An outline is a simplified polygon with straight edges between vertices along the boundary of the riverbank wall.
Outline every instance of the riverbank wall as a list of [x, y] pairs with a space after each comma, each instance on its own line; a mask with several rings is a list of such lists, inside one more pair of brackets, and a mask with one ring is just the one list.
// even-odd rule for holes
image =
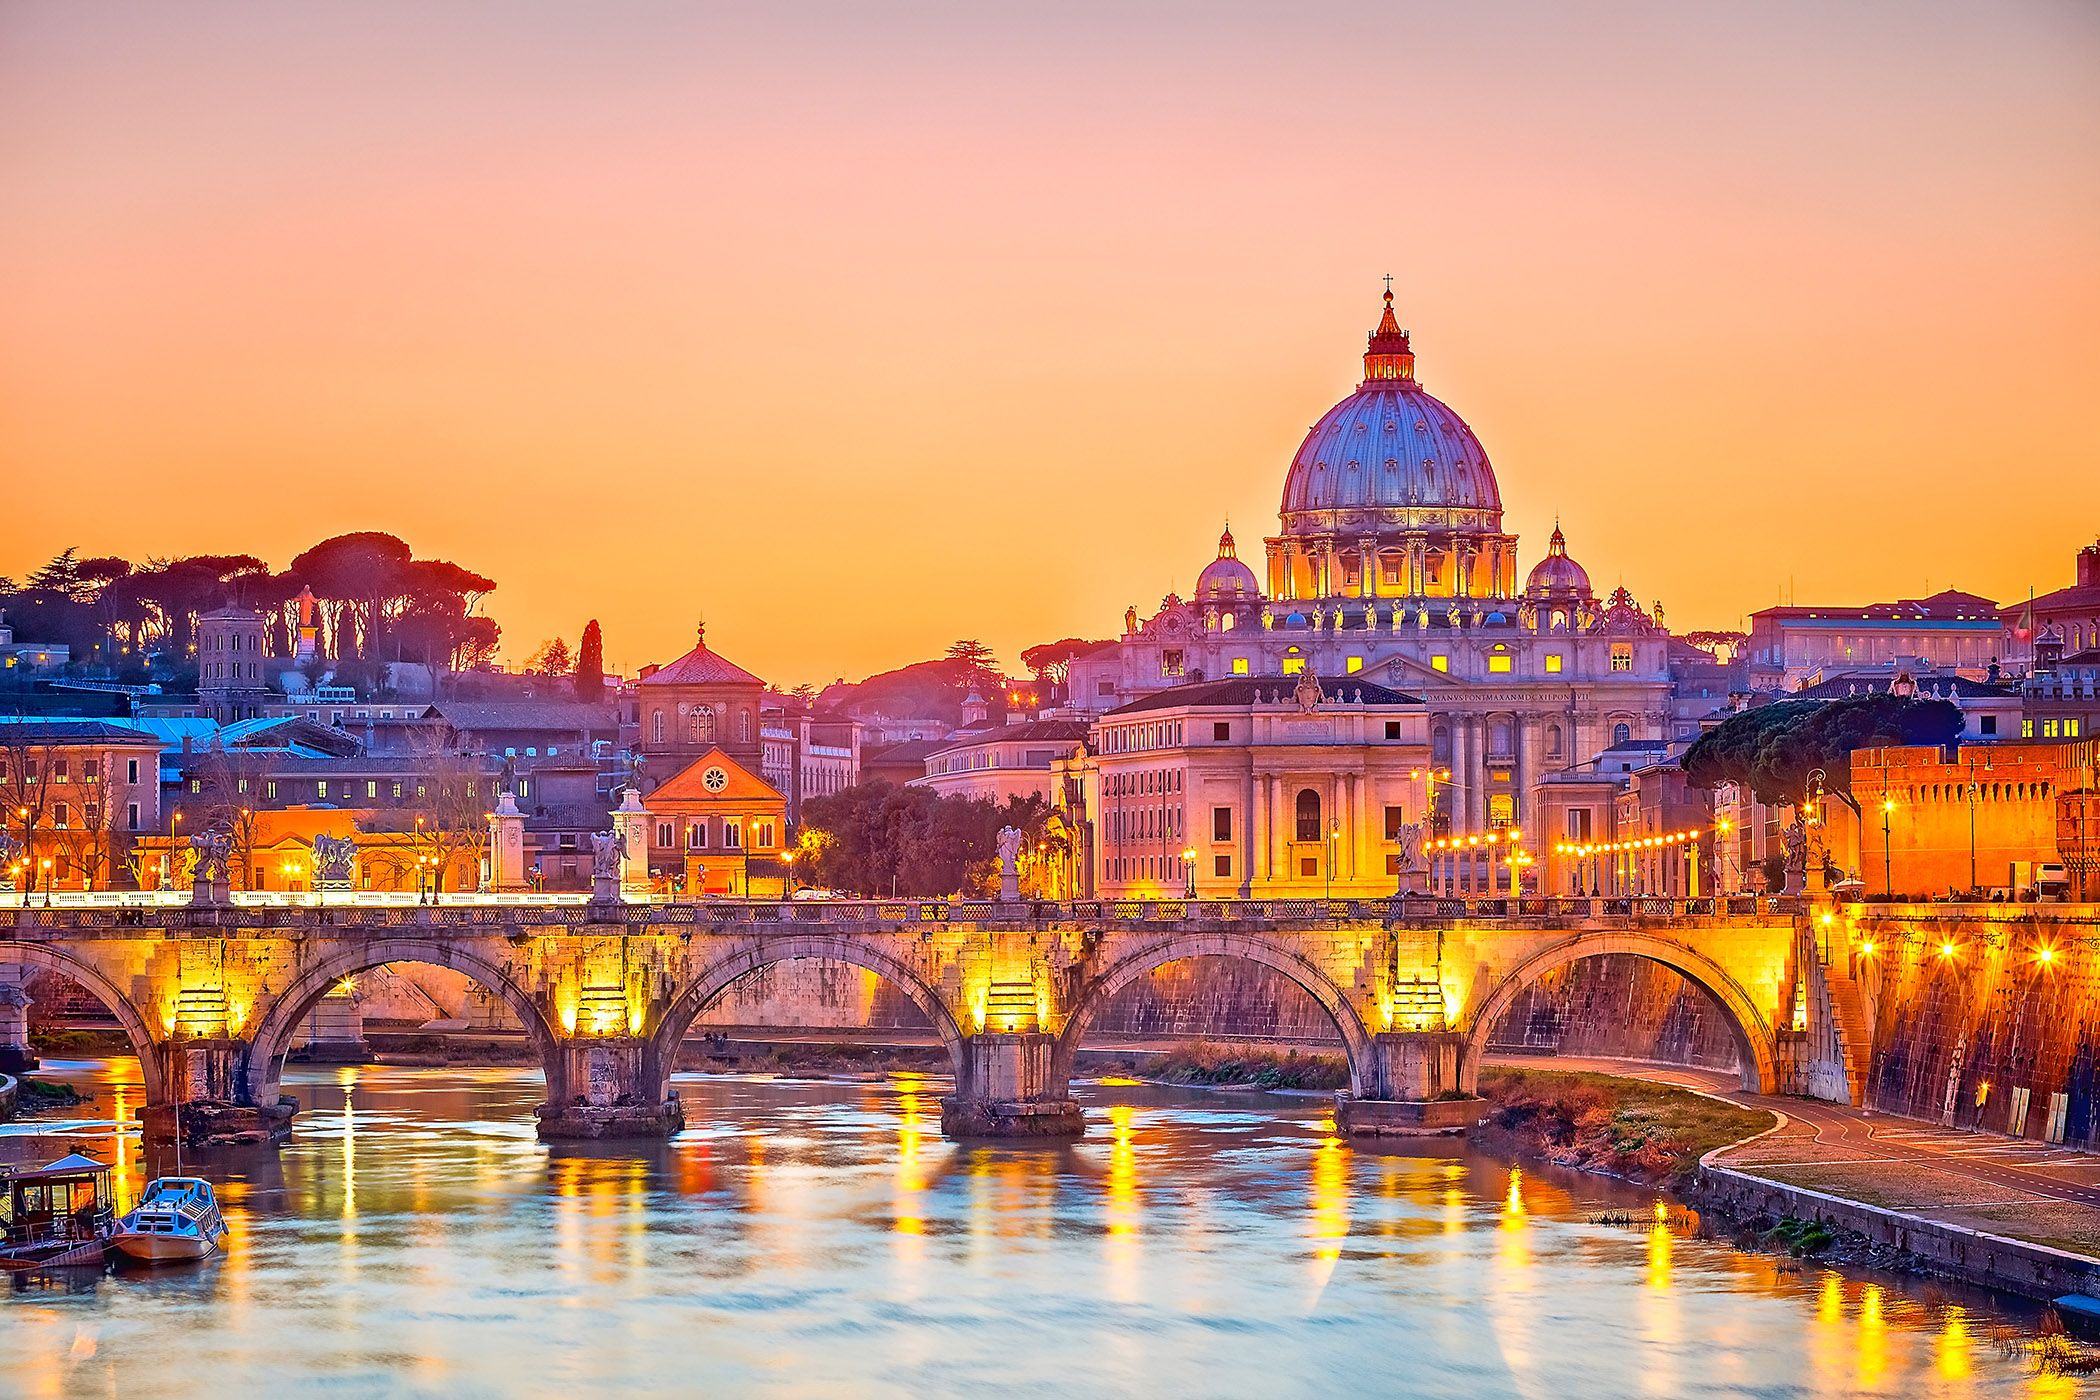
[[1828, 954], [1849, 968], [1860, 990], [1873, 1050], [1866, 1088], [1867, 1105], [1881, 1112], [2091, 1150], [2100, 1148], [2100, 911], [2091, 906], [2009, 905], [1867, 905], [1848, 908], [1842, 926], [1825, 935], [1833, 944]]
[[0, 1074], [0, 1122], [13, 1121], [17, 1114], [19, 1102], [19, 1092], [17, 1080], [10, 1076]]
[[1817, 1222], [1829, 1229], [1859, 1235], [1871, 1243], [1898, 1250], [1924, 1272], [1939, 1274], [1970, 1284], [2047, 1302], [2065, 1294], [2100, 1295], [2100, 1261], [2062, 1250], [1935, 1221], [1756, 1176], [1712, 1162], [1711, 1154], [1685, 1195], [1696, 1208], [1717, 1213], [1740, 1224], [1788, 1218]]

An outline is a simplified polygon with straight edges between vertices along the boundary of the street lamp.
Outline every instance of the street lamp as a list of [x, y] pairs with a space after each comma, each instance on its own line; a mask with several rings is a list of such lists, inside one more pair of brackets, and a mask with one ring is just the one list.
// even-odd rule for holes
[[1197, 852], [1192, 846], [1184, 849], [1181, 854], [1185, 877], [1185, 897], [1192, 899], [1196, 896], [1193, 870]]
[[1330, 901], [1332, 895], [1333, 867], [1338, 852], [1339, 836], [1339, 820], [1331, 821], [1328, 837], [1328, 853], [1324, 865], [1326, 877], [1326, 893]]
[[781, 858], [783, 878], [783, 899], [792, 900], [794, 891], [793, 865], [797, 854], [792, 848], [782, 851]]

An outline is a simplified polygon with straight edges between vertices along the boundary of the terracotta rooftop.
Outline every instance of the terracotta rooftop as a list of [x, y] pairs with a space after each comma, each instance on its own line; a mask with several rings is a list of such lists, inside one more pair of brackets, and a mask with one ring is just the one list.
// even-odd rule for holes
[[696, 644], [690, 651], [641, 680], [640, 685], [764, 684], [759, 678], [710, 650], [704, 642], [704, 624], [697, 629]]

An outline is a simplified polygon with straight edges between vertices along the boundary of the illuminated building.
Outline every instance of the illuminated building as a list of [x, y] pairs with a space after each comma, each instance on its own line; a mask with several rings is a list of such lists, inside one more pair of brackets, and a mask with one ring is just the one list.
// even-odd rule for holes
[[1193, 893], [1201, 897], [1383, 896], [1399, 886], [1403, 827], [1420, 822], [1436, 780], [1428, 765], [1429, 714], [1418, 698], [1357, 677], [1316, 679], [1308, 675], [1293, 680], [1245, 678], [1187, 684], [1156, 692], [1102, 715], [1094, 724], [1087, 754], [1055, 764], [1052, 797], [1060, 834], [1085, 861], [1083, 891], [1108, 896]]
[[1523, 823], [1537, 784], [1619, 743], [1668, 738], [1672, 724], [1671, 641], [1658, 613], [1643, 609], [1623, 586], [1601, 601], [1557, 528], [1539, 564], [1520, 575], [1516, 536], [1505, 531], [1498, 479], [1478, 438], [1458, 414], [1420, 387], [1409, 335], [1397, 323], [1388, 291], [1381, 321], [1369, 339], [1361, 384], [1315, 424], [1290, 464], [1282, 491], [1280, 533], [1265, 542], [1262, 574], [1242, 559], [1229, 529], [1189, 600], [1170, 595], [1148, 619], [1129, 609], [1120, 641], [1072, 660], [1071, 704], [1108, 713], [1167, 687], [1240, 678], [1330, 677], [1334, 687], [1355, 679], [1420, 698], [1427, 706], [1429, 761], [1453, 776], [1437, 789], [1438, 831], [1469, 834]]
[[737, 896], [752, 894], [751, 875], [760, 874], [762, 894], [772, 896], [786, 879], [780, 856], [785, 848], [787, 822], [785, 797], [772, 785], [718, 746], [702, 755], [647, 795], [650, 875], [689, 895], [715, 894]]

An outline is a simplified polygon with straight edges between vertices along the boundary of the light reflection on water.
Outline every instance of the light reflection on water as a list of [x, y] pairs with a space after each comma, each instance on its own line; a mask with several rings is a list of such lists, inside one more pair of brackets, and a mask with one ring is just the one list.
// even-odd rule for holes
[[[216, 1179], [232, 1235], [227, 1256], [203, 1266], [27, 1289], [0, 1299], [0, 1393], [149, 1396], [322, 1387], [344, 1394], [481, 1395], [606, 1388], [942, 1394], [1024, 1386], [1074, 1393], [1284, 1395], [1335, 1391], [1473, 1396], [2072, 1394], [1989, 1344], [1990, 1305], [1894, 1280], [1804, 1270], [1693, 1237], [1678, 1213], [1627, 1187], [1512, 1165], [1443, 1141], [1385, 1153], [1351, 1146], [1319, 1099], [1103, 1085], [1086, 1092], [1094, 1136], [1075, 1146], [953, 1144], [938, 1134], [939, 1080], [797, 1082], [680, 1076], [690, 1127], [668, 1145], [545, 1147], [532, 1137], [539, 1078], [526, 1070], [293, 1067], [286, 1086], [303, 1104], [290, 1147], [188, 1154], [186, 1165]], [[122, 1198], [174, 1165], [107, 1126], [139, 1102], [137, 1066], [127, 1060], [66, 1062], [45, 1071], [95, 1093], [94, 1112], [0, 1134], [0, 1161], [35, 1161], [81, 1147], [116, 1162]], [[1588, 1223], [1601, 1209], [1634, 1214], [1632, 1229]]]

